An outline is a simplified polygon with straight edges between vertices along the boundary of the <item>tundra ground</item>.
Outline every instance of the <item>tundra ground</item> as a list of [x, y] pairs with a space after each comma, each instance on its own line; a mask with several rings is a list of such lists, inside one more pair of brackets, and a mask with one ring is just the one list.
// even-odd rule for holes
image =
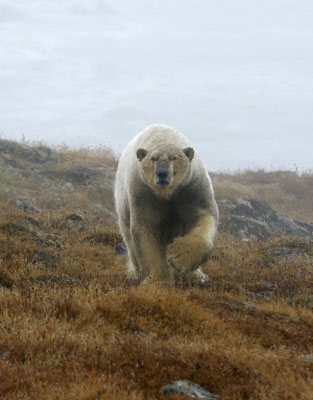
[[[254, 399], [263, 400], [312, 400], [313, 393], [313, 246], [310, 240], [285, 236], [271, 238], [265, 241], [244, 241], [225, 235], [219, 235], [216, 246], [204, 269], [211, 281], [208, 287], [180, 286], [174, 288], [153, 286], [143, 287], [124, 278], [124, 258], [116, 254], [116, 247], [121, 238], [112, 218], [99, 211], [97, 203], [107, 203], [110, 212], [112, 200], [107, 191], [87, 186], [59, 187], [39, 182], [35, 187], [31, 177], [22, 178], [1, 172], [0, 265], [0, 397], [4, 399], [111, 399], [162, 399], [161, 387], [174, 380], [187, 379], [228, 400]], [[100, 164], [114, 168], [114, 163], [109, 156], [104, 163], [99, 153], [85, 152], [77, 153], [63, 148], [58, 164], [48, 167], [50, 176], [62, 177], [76, 165], [91, 168]], [[32, 194], [34, 209], [19, 210], [14, 199], [22, 194]], [[218, 196], [225, 189], [230, 178], [215, 175]], [[298, 201], [304, 201], [311, 189], [305, 176], [303, 195]], [[257, 190], [245, 182], [236, 187], [237, 191]], [[300, 213], [294, 205], [289, 215], [300, 217]], [[179, 395], [170, 395], [167, 399], [180, 399]], [[303, 220], [311, 221], [302, 211]]]

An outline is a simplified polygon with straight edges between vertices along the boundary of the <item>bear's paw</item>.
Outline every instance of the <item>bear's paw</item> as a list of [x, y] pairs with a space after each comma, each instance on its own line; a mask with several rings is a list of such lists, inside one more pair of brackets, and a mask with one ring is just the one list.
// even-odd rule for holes
[[199, 246], [193, 240], [191, 241], [184, 237], [175, 239], [168, 247], [167, 252], [167, 262], [174, 270], [180, 274], [185, 274], [191, 271], [196, 268], [199, 264], [200, 260], [199, 253]]

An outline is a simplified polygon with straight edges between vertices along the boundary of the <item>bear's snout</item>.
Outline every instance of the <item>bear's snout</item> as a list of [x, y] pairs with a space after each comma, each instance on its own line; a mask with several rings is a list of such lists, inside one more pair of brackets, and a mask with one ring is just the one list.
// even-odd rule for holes
[[170, 184], [169, 177], [169, 172], [167, 169], [163, 168], [159, 168], [158, 170], [157, 168], [156, 174], [157, 180], [157, 184], [161, 186], [166, 186]]

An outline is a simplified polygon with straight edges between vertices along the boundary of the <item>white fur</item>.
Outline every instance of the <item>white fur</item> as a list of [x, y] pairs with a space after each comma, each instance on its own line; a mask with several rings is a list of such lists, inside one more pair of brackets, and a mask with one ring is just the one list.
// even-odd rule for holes
[[[179, 260], [183, 258], [172, 254], [175, 248], [184, 248], [184, 238], [187, 243], [198, 243], [198, 236], [201, 242], [201, 231], [207, 237], [203, 238], [203, 246], [199, 245], [199, 250], [203, 247], [212, 248], [216, 231], [218, 216], [211, 180], [203, 163], [196, 152], [187, 171], [180, 185], [187, 185], [192, 179], [199, 178], [208, 194], [210, 210], [206, 209], [203, 213], [203, 223], [201, 218], [196, 227], [189, 234], [177, 238], [167, 250], [161, 249], [149, 227], [150, 221], [160, 216], [155, 216], [152, 209], [150, 218], [141, 217], [140, 210], [136, 209], [134, 198], [141, 195], [143, 178], [142, 173], [142, 165], [135, 154], [140, 147], [150, 152], [161, 146], [173, 146], [181, 150], [193, 146], [186, 137], [172, 128], [161, 124], [150, 126], [135, 136], [121, 155], [116, 176], [115, 187], [115, 200], [119, 223], [123, 237], [127, 247], [130, 260], [128, 269], [131, 274], [138, 272], [138, 256], [136, 263], [136, 241], [139, 235], [141, 241], [145, 243], [139, 263], [144, 265], [140, 267], [142, 276], [151, 280], [167, 279], [171, 278], [173, 272], [170, 266], [169, 258]], [[155, 194], [161, 198], [170, 198], [176, 189], [161, 189], [155, 187]], [[180, 269], [185, 273], [189, 272], [184, 267]], [[193, 254], [197, 249], [193, 250], [188, 253]]]

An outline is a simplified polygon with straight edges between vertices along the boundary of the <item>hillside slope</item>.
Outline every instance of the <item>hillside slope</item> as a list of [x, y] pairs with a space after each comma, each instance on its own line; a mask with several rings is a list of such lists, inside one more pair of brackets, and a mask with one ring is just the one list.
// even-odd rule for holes
[[[187, 282], [177, 287], [142, 287], [124, 277], [124, 257], [117, 254], [121, 237], [115, 226], [112, 190], [116, 160], [108, 149], [90, 150], [50, 149], [44, 146], [32, 146], [2, 141], [0, 147], [0, 396], [5, 399], [162, 399], [161, 386], [178, 379], [187, 379], [200, 385], [224, 399], [284, 399], [313, 399], [313, 288], [312, 283], [313, 261], [313, 246], [311, 238], [299, 236], [268, 236], [261, 240], [220, 233], [215, 249], [203, 269], [210, 277], [210, 283], [204, 287], [193, 287]], [[232, 195], [227, 183], [228, 196], [220, 196], [226, 178], [216, 175], [214, 179], [219, 200], [236, 201], [243, 197], [242, 192], [251, 190], [249, 181], [240, 184]], [[300, 199], [286, 216], [299, 218]], [[303, 214], [303, 222], [312, 222], [308, 214]], [[168, 395], [167, 399], [180, 399], [179, 395]], [[232, 180], [236, 186], [239, 177], [235, 175]], [[279, 174], [275, 185], [282, 185]], [[309, 179], [298, 175], [296, 180]]]

